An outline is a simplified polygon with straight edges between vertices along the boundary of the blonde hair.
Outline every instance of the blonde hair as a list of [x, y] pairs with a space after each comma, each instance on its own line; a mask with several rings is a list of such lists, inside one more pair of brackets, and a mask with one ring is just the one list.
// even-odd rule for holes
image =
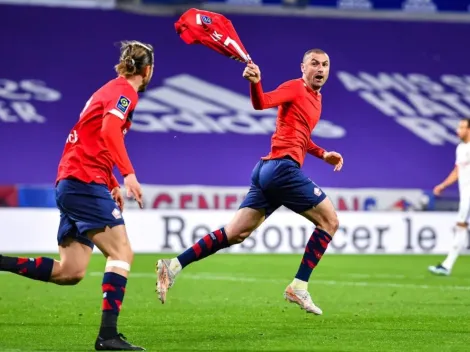
[[115, 65], [115, 69], [117, 74], [128, 78], [135, 75], [139, 75], [143, 74], [146, 66], [153, 65], [153, 48], [150, 44], [146, 44], [136, 41], [120, 41], [121, 49], [120, 47], [121, 54], [119, 63]]

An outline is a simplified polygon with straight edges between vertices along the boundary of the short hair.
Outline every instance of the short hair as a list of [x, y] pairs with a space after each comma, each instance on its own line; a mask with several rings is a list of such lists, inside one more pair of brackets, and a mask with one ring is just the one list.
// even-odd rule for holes
[[467, 128], [470, 128], [470, 118], [465, 118], [461, 119], [461, 121], [465, 121], [467, 124]]
[[116, 73], [125, 77], [128, 78], [134, 75], [142, 74], [146, 66], [153, 65], [153, 47], [149, 44], [143, 43], [136, 41], [123, 41], [119, 43], [121, 47], [120, 50], [121, 52], [119, 62], [115, 67]]
[[323, 50], [318, 48], [312, 48], [314, 49], [310, 49], [304, 53], [302, 61], [303, 63], [309, 54], [310, 55], [312, 53], [322, 54], [326, 54], [327, 53]]

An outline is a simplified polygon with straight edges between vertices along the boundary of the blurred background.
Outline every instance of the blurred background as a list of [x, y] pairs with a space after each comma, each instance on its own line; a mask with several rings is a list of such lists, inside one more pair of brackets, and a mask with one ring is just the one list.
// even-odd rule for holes
[[[0, 244], [0, 251], [54, 251], [58, 212], [55, 208], [54, 184], [59, 160], [68, 134], [89, 96], [103, 84], [114, 77], [119, 53], [116, 43], [127, 38], [151, 43], [156, 49], [155, 75], [146, 93], [141, 94], [131, 133], [126, 136], [126, 143], [138, 177], [144, 188], [145, 210], [137, 212], [135, 203], [127, 201], [127, 217], [136, 237], [143, 237], [141, 251], [179, 250], [212, 227], [229, 220], [247, 192], [251, 171], [259, 158], [268, 154], [277, 110], [254, 111], [251, 106], [247, 82], [241, 76], [244, 66], [201, 46], [185, 44], [175, 32], [174, 23], [185, 10], [193, 7], [222, 13], [231, 20], [249, 54], [261, 68], [264, 90], [271, 90], [284, 81], [300, 76], [300, 64], [304, 51], [314, 47], [323, 48], [331, 57], [330, 79], [323, 89], [323, 117], [311, 137], [319, 146], [342, 153], [346, 164], [340, 173], [313, 157], [307, 157], [303, 170], [329, 195], [339, 212], [345, 246], [339, 245], [331, 250], [355, 253], [372, 252], [446, 252], [458, 205], [458, 188], [452, 186], [438, 199], [432, 195], [432, 188], [444, 179], [453, 168], [458, 139], [454, 132], [460, 118], [470, 117], [470, 54], [463, 40], [470, 35], [470, 0], [212, 0], [0, 0], [0, 30], [3, 34], [0, 61], [0, 217], [5, 235], [11, 228], [24, 243]], [[307, 226], [304, 219], [281, 209], [266, 227], [284, 239], [285, 226]], [[276, 242], [263, 247], [243, 248], [239, 251], [295, 251]], [[26, 234], [34, 222], [45, 234], [41, 241]], [[179, 218], [187, 227], [165, 220], [166, 214]]]

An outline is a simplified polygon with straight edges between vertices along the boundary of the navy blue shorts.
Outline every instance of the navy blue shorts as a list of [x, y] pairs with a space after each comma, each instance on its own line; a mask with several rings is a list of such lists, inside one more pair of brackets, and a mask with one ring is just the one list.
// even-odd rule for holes
[[87, 237], [87, 231], [104, 228], [107, 226], [112, 227], [124, 224], [124, 220], [118, 205], [112, 198], [111, 194], [106, 185], [94, 183], [86, 183], [76, 180], [60, 180], [56, 187], [56, 204], [60, 211], [60, 223], [57, 238], [59, 245], [68, 237], [88, 246], [93, 249], [95, 244]]
[[289, 158], [281, 158], [283, 159], [263, 160], [259, 161], [253, 170], [251, 177], [251, 188], [239, 208], [265, 209], [266, 217], [270, 216], [279, 206], [284, 206], [297, 213], [301, 213], [318, 205], [326, 198], [326, 194], [311, 180], [303, 173], [298, 163]]

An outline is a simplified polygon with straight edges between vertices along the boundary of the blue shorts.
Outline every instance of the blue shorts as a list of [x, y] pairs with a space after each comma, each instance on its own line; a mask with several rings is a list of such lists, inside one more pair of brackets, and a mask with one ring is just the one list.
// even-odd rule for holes
[[98, 229], [103, 229], [108, 226], [111, 227], [124, 224], [124, 220], [118, 205], [113, 199], [106, 185], [94, 183], [86, 183], [76, 180], [67, 179], [59, 181], [56, 187], [56, 204], [60, 211], [60, 223], [57, 238], [59, 245], [68, 237], [88, 246], [93, 249], [95, 244], [87, 237], [87, 231]]
[[266, 218], [282, 205], [297, 213], [301, 213], [318, 205], [326, 198], [326, 194], [312, 181], [303, 173], [298, 163], [292, 159], [288, 157], [282, 159], [264, 160], [259, 161], [253, 170], [251, 178], [251, 188], [239, 208], [265, 209], [266, 214]]

